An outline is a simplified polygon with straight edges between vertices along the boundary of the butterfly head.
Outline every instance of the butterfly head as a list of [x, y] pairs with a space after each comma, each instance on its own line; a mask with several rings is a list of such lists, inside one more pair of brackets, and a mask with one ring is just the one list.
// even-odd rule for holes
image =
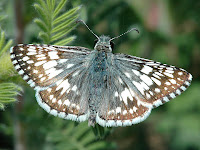
[[94, 49], [95, 49], [99, 51], [104, 51], [111, 52], [112, 51], [114, 47], [114, 43], [109, 39], [112, 39], [108, 36], [103, 35], [99, 37], [97, 37], [99, 38], [95, 40], [95, 45]]
[[103, 36], [105, 35], [100, 36], [100, 37], [95, 34], [87, 25], [83, 20], [79, 20], [76, 22], [82, 22], [88, 29], [97, 39], [95, 41], [95, 45], [94, 49], [100, 51], [112, 52], [112, 51], [114, 47], [114, 43], [111, 41], [118, 38], [134, 30], [138, 32], [139, 34], [139, 30], [135, 28], [132, 28], [124, 33], [120, 35], [113, 38], [111, 38], [108, 36]]

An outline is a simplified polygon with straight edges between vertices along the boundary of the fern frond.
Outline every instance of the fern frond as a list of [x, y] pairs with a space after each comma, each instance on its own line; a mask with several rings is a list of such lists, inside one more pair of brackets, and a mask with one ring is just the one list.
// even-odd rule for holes
[[16, 101], [16, 98], [15, 98], [22, 90], [23, 89], [19, 86], [13, 83], [1, 83], [0, 86], [0, 109], [4, 109], [5, 104], [6, 104]]
[[47, 44], [60, 45], [66, 45], [70, 42], [75, 38], [74, 36], [68, 37], [70, 36], [66, 37], [67, 34], [75, 28], [76, 24], [75, 22], [78, 18], [78, 12], [80, 8], [80, 6], [73, 8], [68, 11], [64, 13], [61, 13], [61, 12], [67, 1], [65, 0], [60, 0], [57, 5], [56, 0], [37, 0], [37, 2], [34, 6], [36, 10], [37, 10], [41, 17], [40, 18], [36, 18], [34, 21], [42, 31], [39, 33], [39, 37], [43, 40], [43, 42]]

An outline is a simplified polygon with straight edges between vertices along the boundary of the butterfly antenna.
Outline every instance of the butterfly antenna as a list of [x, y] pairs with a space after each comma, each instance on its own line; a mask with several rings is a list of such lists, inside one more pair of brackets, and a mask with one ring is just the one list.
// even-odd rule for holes
[[88, 27], [88, 25], [82, 20], [77, 20], [76, 23], [80, 23], [79, 22], [83, 23], [94, 36], [98, 39], [100, 38]]
[[134, 30], [135, 31], [138, 33], [139, 33], [139, 30], [136, 28], [131, 28], [131, 29], [120, 35], [110, 39], [110, 41], [111, 41], [120, 37]]

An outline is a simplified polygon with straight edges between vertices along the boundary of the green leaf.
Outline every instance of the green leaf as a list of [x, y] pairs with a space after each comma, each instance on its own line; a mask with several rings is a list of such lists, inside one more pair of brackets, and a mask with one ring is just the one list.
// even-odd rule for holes
[[49, 35], [46, 33], [42, 31], [39, 33], [39, 36], [42, 40], [43, 38], [43, 40], [45, 44], [49, 44]]
[[[53, 21], [53, 25], [59, 24], [61, 22], [65, 20], [74, 16], [76, 12], [80, 9], [80, 7], [76, 7], [63, 14], [57, 18]], [[78, 16], [77, 17], [78, 19]]]
[[40, 27], [41, 30], [39, 34], [39, 36], [43, 41], [44, 43], [49, 44], [54, 44], [52, 45], [59, 44], [63, 44], [65, 45], [72, 41], [75, 38], [65, 38], [69, 32], [73, 30], [76, 26], [75, 21], [79, 17], [78, 10], [81, 8], [79, 7], [75, 7], [64, 13], [61, 13], [62, 9], [64, 9], [64, 4], [65, 6], [66, 2], [65, 0], [61, 0], [57, 3], [56, 4], [55, 0], [47, 0], [41, 1], [43, 0], [37, 0], [37, 3], [33, 5], [38, 11], [39, 15], [40, 13], [41, 18], [37, 18], [33, 21]]
[[45, 9], [44, 9], [38, 4], [34, 4], [35, 9], [37, 10], [42, 17], [42, 18], [44, 22], [48, 22], [48, 16], [46, 14]]
[[67, 1], [65, 0], [61, 0], [61, 1], [58, 5], [54, 11], [53, 19], [54, 18], [55, 18], [64, 6], [65, 5]]
[[6, 52], [11, 46], [13, 42], [12, 40], [9, 40], [7, 43], [5, 37], [5, 32], [0, 29], [0, 56], [1, 58], [2, 54]]
[[14, 41], [10, 40], [6, 43], [6, 46], [5, 44], [0, 53], [0, 57], [1, 55], [1, 54], [7, 51], [11, 46], [13, 42]]
[[22, 92], [22, 88], [19, 86], [13, 83], [0, 83], [0, 109], [3, 109], [5, 104], [6, 104], [16, 101], [15, 97], [21, 92]]
[[1, 32], [0, 30], [1, 35], [0, 38], [0, 49], [1, 51], [3, 44], [4, 46], [5, 38], [5, 32]]
[[73, 29], [71, 28], [66, 28], [65, 30], [58, 32], [54, 35], [51, 37], [51, 41], [54, 42], [59, 39], [64, 37], [64, 35], [65, 37], [67, 33], [68, 35], [68, 31], [69, 32]]
[[60, 41], [53, 43], [56, 45], [61, 45], [59, 46], [66, 45], [71, 42], [76, 38], [76, 36], [72, 36], [70, 37], [62, 40], [58, 40]]
[[43, 21], [40, 19], [36, 18], [35, 20], [34, 18], [34, 21], [42, 30], [47, 32], [48, 30], [48, 28], [44, 22], [45, 21]]

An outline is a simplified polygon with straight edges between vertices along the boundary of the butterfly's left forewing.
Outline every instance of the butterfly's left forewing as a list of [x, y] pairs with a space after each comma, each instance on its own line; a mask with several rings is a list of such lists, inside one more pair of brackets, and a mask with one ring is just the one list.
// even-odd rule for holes
[[11, 59], [13, 64], [15, 68], [22, 77], [30, 86], [35, 88], [36, 92], [36, 98], [40, 106], [44, 109], [49, 113], [56, 116], [66, 119], [74, 120], [79, 121], [83, 121], [87, 119], [87, 115], [88, 109], [87, 105], [84, 100], [84, 94], [80, 91], [85, 87], [79, 82], [84, 82], [84, 78], [86, 71], [85, 64], [87, 60], [87, 56], [90, 52], [88, 49], [81, 47], [64, 46], [42, 45], [34, 45], [31, 44], [27, 45], [19, 45], [11, 48]]

